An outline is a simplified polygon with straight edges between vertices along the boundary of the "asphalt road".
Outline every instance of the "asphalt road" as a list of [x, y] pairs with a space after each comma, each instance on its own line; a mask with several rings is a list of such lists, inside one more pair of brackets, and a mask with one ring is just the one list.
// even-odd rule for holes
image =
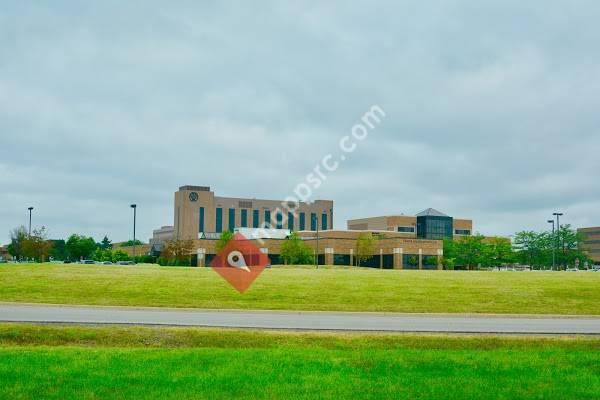
[[122, 324], [145, 325], [188, 326], [271, 329], [353, 331], [465, 333], [500, 334], [573, 334], [600, 335], [600, 318], [512, 317], [486, 316], [444, 316], [365, 313], [291, 312], [247, 311], [179, 310], [175, 309], [104, 307], [56, 306], [0, 304], [0, 321], [7, 322], [63, 323], [84, 324]]

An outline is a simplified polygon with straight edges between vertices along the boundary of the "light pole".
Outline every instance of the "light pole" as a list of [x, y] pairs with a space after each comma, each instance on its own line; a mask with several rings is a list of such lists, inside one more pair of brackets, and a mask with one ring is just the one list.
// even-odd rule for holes
[[[554, 270], [556, 266], [556, 248], [557, 247], [553, 246], [552, 257], [552, 270]], [[548, 223], [552, 224], [552, 236], [554, 239], [555, 233], [555, 221], [553, 220], [548, 220]]]
[[318, 216], [314, 214], [313, 219], [313, 220], [316, 226], [316, 244], [315, 259], [315, 263], [316, 269], [318, 269], [319, 263], [319, 258], [318, 260], [319, 254], [319, 225]]
[[561, 234], [560, 231], [561, 227], [560, 222], [560, 217], [564, 215], [563, 213], [556, 212], [552, 214], [555, 216], [556, 216], [556, 227], [557, 235], [556, 242], [556, 247], [559, 247], [560, 245], [560, 238]]
[[133, 209], [133, 256], [134, 262], [135, 264], [136, 252], [136, 215], [137, 205], [132, 203], [130, 207]]
[[32, 212], [34, 208], [35, 207], [30, 207], [28, 208], [29, 212], [29, 229], [28, 233], [30, 237], [31, 236], [32, 216]]

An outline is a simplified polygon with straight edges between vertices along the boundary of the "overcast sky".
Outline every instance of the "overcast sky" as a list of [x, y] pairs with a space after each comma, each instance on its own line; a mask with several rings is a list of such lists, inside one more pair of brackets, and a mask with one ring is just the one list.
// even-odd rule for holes
[[340, 140], [374, 103], [386, 111], [386, 118], [315, 194], [315, 198], [335, 200], [335, 226], [344, 229], [347, 219], [379, 215], [412, 214], [430, 206], [455, 217], [473, 218], [477, 232], [504, 235], [527, 229], [546, 229], [553, 210], [565, 212], [564, 222], [579, 226], [600, 225], [600, 27], [600, 4], [596, 1], [334, 1], [186, 1], [95, 1], [3, 1], [0, 6], [0, 243], [9, 241], [9, 229], [28, 222], [27, 206], [34, 206], [34, 226], [45, 225], [56, 239], [74, 232], [121, 241], [131, 238], [131, 202], [139, 204], [138, 236], [147, 241], [155, 227], [173, 224], [173, 194], [181, 184], [208, 185], [222, 196], [283, 199], [327, 153], [335, 153]]

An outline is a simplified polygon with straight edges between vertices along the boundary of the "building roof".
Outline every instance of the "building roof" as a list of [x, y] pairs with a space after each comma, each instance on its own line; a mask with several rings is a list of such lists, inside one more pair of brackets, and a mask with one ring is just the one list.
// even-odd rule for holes
[[429, 208], [421, 212], [416, 215], [417, 217], [430, 216], [444, 217], [448, 217], [449, 216], [439, 211], [432, 208]]

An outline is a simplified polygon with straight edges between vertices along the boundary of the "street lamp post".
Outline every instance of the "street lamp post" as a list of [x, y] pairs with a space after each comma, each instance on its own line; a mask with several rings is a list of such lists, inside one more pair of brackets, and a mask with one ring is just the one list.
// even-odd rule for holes
[[561, 234], [560, 231], [561, 227], [560, 222], [560, 217], [564, 215], [563, 213], [556, 212], [552, 214], [555, 216], [556, 216], [556, 232], [557, 230], [556, 247], [559, 248], [560, 246], [560, 238]]
[[315, 259], [315, 263], [316, 269], [318, 269], [319, 263], [319, 258], [318, 260], [319, 254], [319, 223], [318, 218], [315, 214], [313, 217], [313, 220], [316, 226], [316, 244]]
[[32, 222], [32, 212], [34, 208], [35, 207], [30, 207], [28, 208], [29, 212], [29, 229], [28, 233], [30, 237], [31, 236]]
[[134, 261], [135, 263], [136, 253], [136, 215], [137, 205], [132, 203], [130, 207], [133, 209], [133, 256]]
[[[557, 247], [553, 246], [552, 257], [552, 269], [553, 271], [556, 267], [556, 248]], [[553, 220], [548, 220], [548, 223], [552, 224], [552, 235], [554, 238], [555, 232], [555, 221]]]

